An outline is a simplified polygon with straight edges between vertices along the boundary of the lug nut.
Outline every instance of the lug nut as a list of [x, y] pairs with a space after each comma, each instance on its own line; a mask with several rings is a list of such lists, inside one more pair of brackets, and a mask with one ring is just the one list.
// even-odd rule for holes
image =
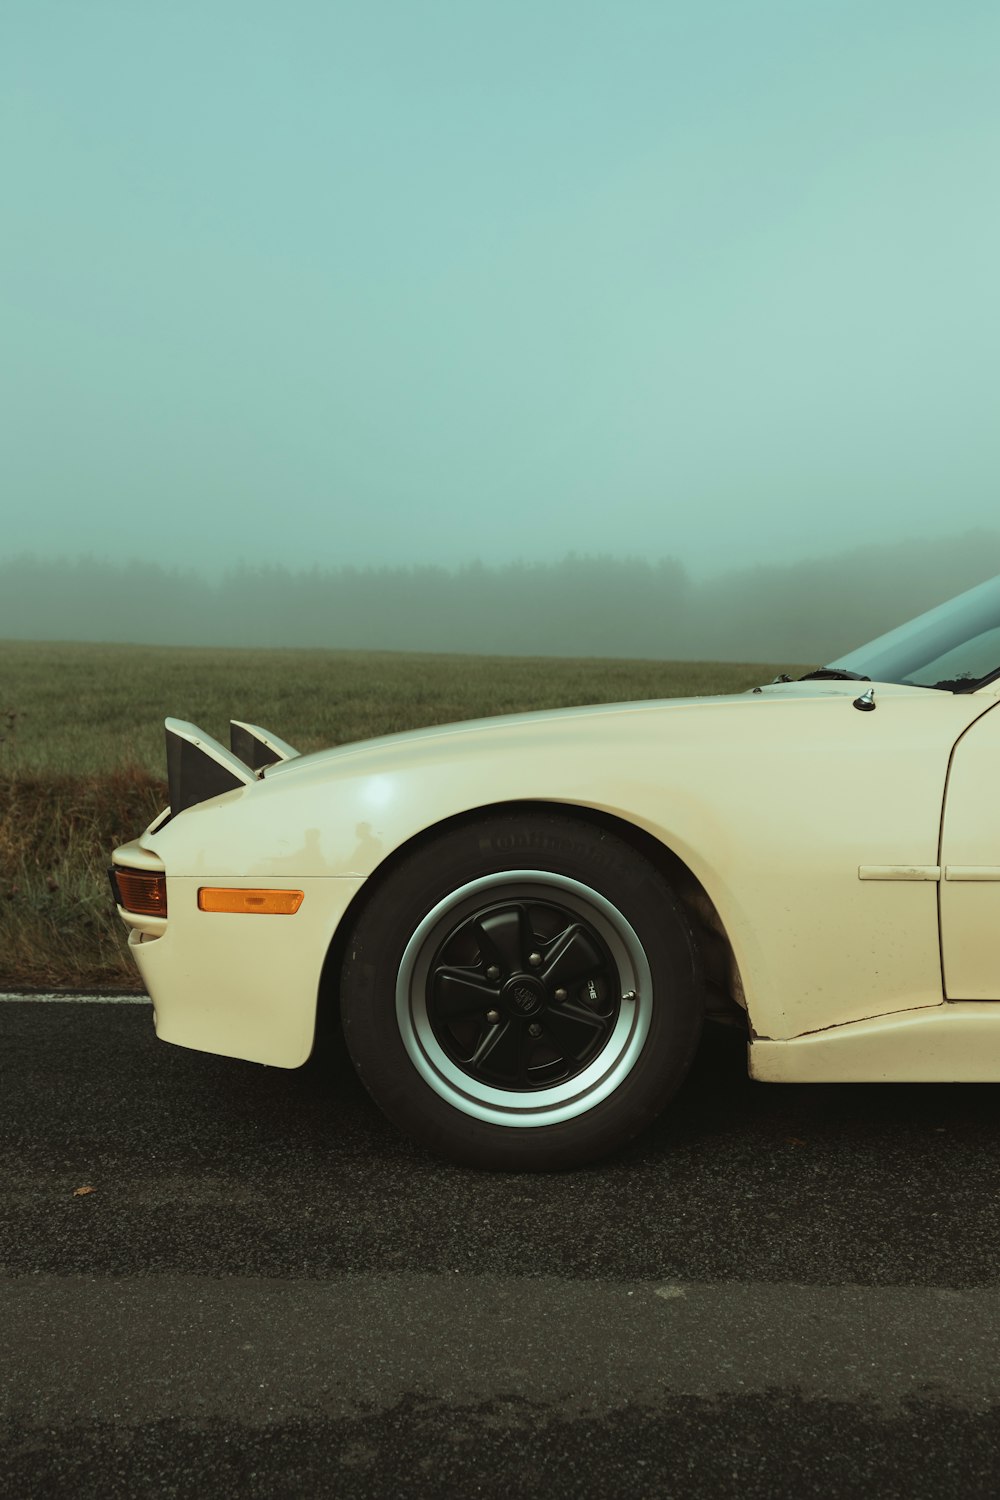
[[486, 971], [486, 978], [494, 982], [500, 978], [500, 971], [498, 967], [494, 965], [490, 965]]
[[560, 987], [555, 990], [554, 995], [554, 999], [558, 1002], [562, 1002], [566, 1000], [568, 996], [568, 993], [566, 989]]
[[486, 1013], [486, 1019], [489, 1024], [497, 1024], [501, 1019], [499, 1011], [492, 1009]]
[[537, 1038], [542, 1034], [542, 1027], [537, 1023], [532, 1023], [528, 1029], [530, 1036]]
[[529, 964], [536, 967], [540, 965], [543, 961], [542, 956], [539, 952], [535, 951], [529, 955]]

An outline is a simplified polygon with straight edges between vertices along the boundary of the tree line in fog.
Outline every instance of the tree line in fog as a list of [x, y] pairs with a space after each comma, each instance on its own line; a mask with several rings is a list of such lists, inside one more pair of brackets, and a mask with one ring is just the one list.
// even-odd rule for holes
[[0, 639], [106, 641], [174, 645], [286, 647], [760, 661], [813, 664], [832, 659], [910, 616], [1000, 571], [1000, 532], [977, 532], [942, 541], [908, 540], [889, 546], [865, 547], [791, 565], [756, 565], [693, 581], [679, 561], [571, 555], [552, 563], [471, 564], [451, 570], [433, 566], [293, 570], [270, 566], [234, 568], [218, 581], [149, 563], [117, 564], [92, 558], [52, 560], [23, 556], [0, 560]]

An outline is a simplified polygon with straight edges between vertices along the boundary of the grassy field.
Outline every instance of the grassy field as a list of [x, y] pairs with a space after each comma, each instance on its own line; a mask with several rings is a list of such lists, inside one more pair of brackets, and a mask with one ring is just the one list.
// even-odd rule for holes
[[164, 766], [163, 720], [166, 715], [192, 720], [227, 744], [229, 717], [265, 725], [303, 751], [435, 723], [558, 706], [740, 691], [774, 675], [779, 667], [732, 663], [670, 662], [556, 658], [516, 658], [306, 650], [221, 650], [43, 643], [0, 643], [0, 771], [82, 774], [108, 772], [128, 766], [159, 774]]
[[111, 904], [106, 872], [110, 849], [140, 831], [165, 802], [163, 717], [189, 718], [227, 744], [230, 716], [265, 725], [303, 751], [434, 723], [575, 704], [734, 692], [769, 679], [788, 665], [485, 657], [371, 652], [215, 650], [72, 644], [0, 643], [0, 990], [32, 987], [137, 988], [137, 977], [125, 950], [124, 930]]

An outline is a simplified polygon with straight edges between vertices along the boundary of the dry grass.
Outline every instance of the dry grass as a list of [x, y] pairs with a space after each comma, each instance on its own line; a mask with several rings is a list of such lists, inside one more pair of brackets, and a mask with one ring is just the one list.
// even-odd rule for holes
[[739, 691], [776, 674], [777, 667], [744, 664], [444, 656], [322, 651], [251, 651], [9, 643], [0, 645], [0, 988], [138, 988], [138, 977], [126, 952], [124, 930], [112, 906], [105, 868], [113, 846], [135, 836], [166, 801], [162, 720], [168, 714], [192, 719], [227, 743], [229, 716], [264, 724], [303, 751], [428, 724], [571, 704]]
[[111, 849], [143, 828], [166, 799], [166, 783], [139, 770], [122, 769], [104, 776], [7, 775], [0, 780], [0, 988], [65, 986], [138, 988], [138, 977], [126, 952], [125, 931], [112, 904], [106, 871]]

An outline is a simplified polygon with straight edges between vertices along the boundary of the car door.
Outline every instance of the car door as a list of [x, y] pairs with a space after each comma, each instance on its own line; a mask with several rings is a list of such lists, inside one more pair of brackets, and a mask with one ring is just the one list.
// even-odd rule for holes
[[948, 1000], [1000, 1000], [1000, 797], [996, 794], [1000, 780], [1000, 702], [970, 725], [954, 749], [946, 791], [941, 846], [940, 916], [945, 994]]

